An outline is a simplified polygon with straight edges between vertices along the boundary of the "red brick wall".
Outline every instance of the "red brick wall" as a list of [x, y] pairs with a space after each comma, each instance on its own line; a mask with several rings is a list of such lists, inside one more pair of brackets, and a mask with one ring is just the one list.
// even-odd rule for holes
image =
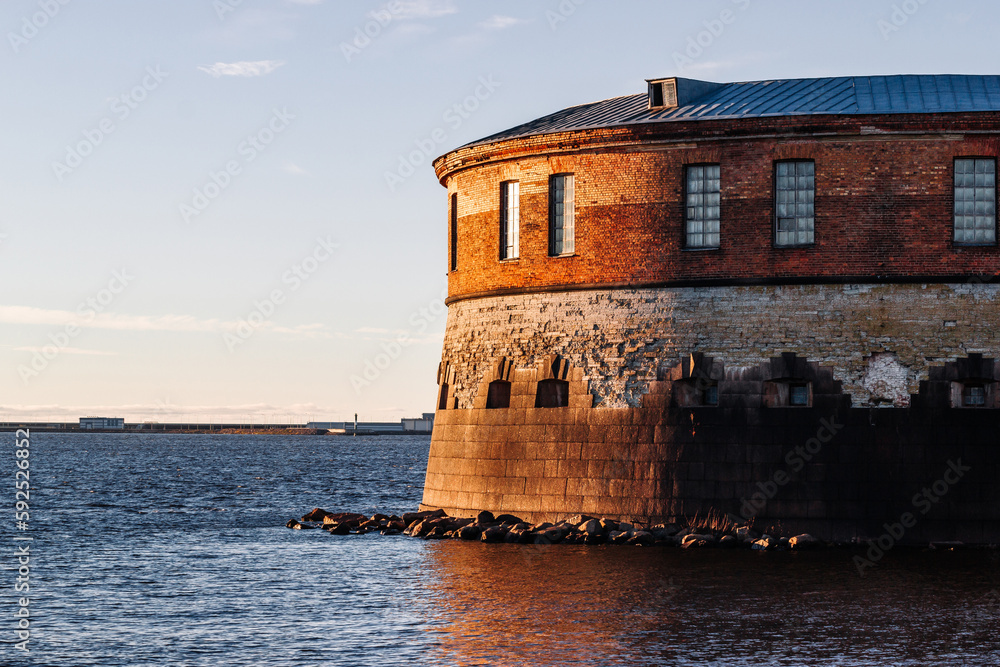
[[[858, 117], [802, 117], [664, 124], [550, 135], [457, 150], [439, 159], [434, 166], [450, 194], [458, 193], [458, 269], [449, 274], [450, 298], [497, 290], [567, 285], [785, 279], [821, 280], [863, 276], [894, 279], [916, 276], [1000, 275], [1000, 248], [957, 247], [952, 244], [952, 199], [953, 159], [964, 156], [1000, 156], [1000, 113]], [[812, 159], [816, 167], [815, 245], [807, 248], [773, 248], [773, 162], [791, 158]], [[709, 251], [683, 251], [683, 170], [686, 163], [721, 163], [722, 191], [721, 249]], [[567, 172], [576, 174], [576, 257], [548, 258], [548, 176]], [[506, 179], [521, 181], [520, 259], [514, 262], [499, 262], [499, 184]]]

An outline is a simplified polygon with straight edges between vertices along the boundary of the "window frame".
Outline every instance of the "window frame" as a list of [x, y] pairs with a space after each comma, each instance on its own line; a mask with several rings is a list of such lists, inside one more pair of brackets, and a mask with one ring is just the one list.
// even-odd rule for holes
[[[951, 236], [952, 246], [957, 248], [978, 247], [996, 247], [1000, 238], [1000, 228], [998, 228], [998, 209], [1000, 190], [998, 186], [998, 161], [996, 156], [980, 155], [964, 155], [953, 157], [951, 188], [952, 231]], [[992, 241], [983, 242], [967, 241], [959, 241], [957, 237], [958, 227], [957, 228], [958, 216], [956, 211], [958, 186], [956, 182], [958, 173], [958, 162], [963, 160], [970, 160], [974, 162], [980, 160], [990, 160], [993, 164], [993, 225], [992, 229], [993, 235]]]
[[[776, 249], [803, 248], [808, 248], [816, 245], [816, 176], [817, 172], [815, 158], [793, 158], [774, 161], [772, 171], [772, 193], [773, 197], [772, 214], [772, 247]], [[788, 216], [779, 217], [778, 213], [779, 199], [778, 178], [779, 165], [786, 164], [797, 164], [800, 163], [807, 163], [812, 165], [812, 200], [811, 204], [812, 234], [812, 240], [804, 243], [779, 243], [779, 222], [783, 219], [788, 219]], [[796, 229], [794, 233], [798, 234], [798, 217], [790, 218], [796, 221]]]
[[[549, 245], [549, 257], [565, 257], [575, 255], [575, 173], [568, 172], [549, 175], [549, 219], [548, 223]], [[563, 224], [561, 229], [563, 233], [562, 249], [557, 251], [556, 229], [556, 220], [558, 214], [556, 196], [556, 183], [563, 183], [562, 219]], [[564, 193], [569, 192], [569, 197]], [[569, 225], [565, 224], [568, 219]]]
[[[520, 181], [512, 179], [500, 182], [500, 213], [499, 258], [500, 262], [509, 261], [519, 260], [520, 205]], [[510, 206], [511, 194], [513, 192], [514, 205]], [[512, 243], [510, 237], [514, 237]]]
[[[681, 246], [683, 250], [696, 252], [721, 250], [721, 227], [722, 209], [721, 186], [721, 163], [694, 163], [684, 165], [683, 174], [683, 221]], [[689, 186], [689, 180], [690, 170], [699, 168], [703, 169], [707, 167], [717, 167], [719, 171], [719, 188], [718, 192], [719, 198], [719, 231], [715, 233], [718, 237], [718, 243], [714, 245], [690, 245], [690, 234], [688, 226], [690, 220], [689, 213], [690, 206], [688, 200], [690, 195]], [[702, 230], [701, 235], [705, 237], [704, 224], [707, 219], [702, 219]]]

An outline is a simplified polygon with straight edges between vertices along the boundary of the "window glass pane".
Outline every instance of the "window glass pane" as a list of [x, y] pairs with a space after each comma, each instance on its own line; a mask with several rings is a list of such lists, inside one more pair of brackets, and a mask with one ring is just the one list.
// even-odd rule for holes
[[[687, 166], [686, 189], [685, 195], [686, 229], [685, 246], [689, 248], [709, 248], [718, 247], [719, 241], [718, 233], [721, 207], [720, 178], [720, 165]], [[716, 233], [707, 234], [708, 230]]]
[[993, 244], [996, 242], [996, 166], [994, 158], [963, 158], [955, 161], [954, 190], [954, 240], [958, 243]]
[[776, 228], [775, 239], [776, 245], [802, 245], [814, 243], [814, 212], [815, 192], [814, 163], [810, 161], [794, 161], [792, 162], [777, 162], [775, 168], [776, 174], [775, 210]]

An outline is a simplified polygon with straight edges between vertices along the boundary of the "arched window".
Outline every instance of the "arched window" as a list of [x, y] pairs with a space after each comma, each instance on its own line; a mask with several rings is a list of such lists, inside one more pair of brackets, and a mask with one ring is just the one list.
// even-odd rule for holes
[[486, 407], [488, 409], [501, 409], [510, 407], [511, 388], [511, 383], [504, 380], [496, 380], [489, 383]]
[[564, 380], [554, 379], [546, 379], [538, 382], [537, 388], [535, 408], [543, 408], [568, 407], [569, 382]]

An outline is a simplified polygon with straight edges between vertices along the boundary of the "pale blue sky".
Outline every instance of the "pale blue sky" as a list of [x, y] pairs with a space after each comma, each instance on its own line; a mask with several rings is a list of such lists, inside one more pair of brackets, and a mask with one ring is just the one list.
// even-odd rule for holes
[[[338, 419], [351, 415], [390, 420], [432, 410], [445, 319], [440, 304], [446, 269], [446, 197], [426, 159], [391, 189], [385, 176], [422, 145], [436, 156], [459, 145], [570, 105], [645, 91], [644, 78], [677, 75], [720, 81], [869, 74], [999, 73], [995, 33], [1000, 24], [1000, 5], [984, 2], [825, 2], [746, 0], [666, 2], [400, 0], [396, 2], [289, 0], [6, 0], [0, 8], [0, 120], [0, 286], [0, 421], [101, 415], [143, 419]], [[400, 334], [410, 342], [390, 358], [377, 356]], [[462, 116], [448, 110], [477, 93], [482, 97]], [[345, 50], [366, 23], [376, 37]]]

